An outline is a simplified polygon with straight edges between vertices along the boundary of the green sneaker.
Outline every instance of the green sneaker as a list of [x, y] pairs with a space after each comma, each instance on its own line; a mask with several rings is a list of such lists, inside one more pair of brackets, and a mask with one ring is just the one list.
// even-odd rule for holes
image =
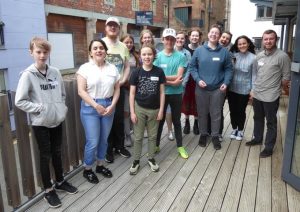
[[155, 153], [159, 153], [160, 152], [160, 148], [161, 147], [157, 146], [155, 148]]
[[187, 152], [184, 147], [178, 147], [178, 152], [182, 158], [187, 159], [189, 157]]

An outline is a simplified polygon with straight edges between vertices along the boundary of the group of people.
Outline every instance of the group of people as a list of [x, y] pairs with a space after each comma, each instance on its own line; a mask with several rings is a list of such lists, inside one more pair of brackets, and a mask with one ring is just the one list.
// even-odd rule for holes
[[[153, 172], [159, 171], [159, 166], [155, 160], [155, 154], [160, 151], [160, 142], [165, 120], [168, 119], [168, 138], [173, 141], [173, 124], [178, 154], [186, 160], [189, 156], [182, 142], [181, 112], [185, 114], [185, 125], [182, 133], [190, 133], [190, 125], [189, 116], [194, 116], [193, 133], [199, 135], [199, 146], [206, 147], [209, 135], [216, 150], [221, 149], [223, 122], [223, 108], [226, 96], [228, 100], [232, 128], [231, 139], [242, 140], [246, 115], [245, 111], [249, 98], [253, 98], [254, 118], [254, 130], [253, 139], [245, 144], [249, 146], [262, 144], [265, 121], [267, 119], [267, 131], [264, 150], [260, 154], [260, 158], [272, 155], [276, 139], [277, 125], [276, 115], [282, 86], [288, 86], [290, 78], [290, 61], [287, 55], [276, 47], [277, 36], [275, 31], [271, 30], [264, 31], [262, 39], [264, 50], [257, 55], [252, 41], [246, 36], [240, 36], [231, 45], [231, 33], [221, 31], [218, 25], [213, 25], [208, 32], [207, 41], [202, 44], [202, 32], [194, 27], [188, 34], [189, 41], [187, 45], [185, 31], [176, 32], [173, 28], [164, 29], [162, 36], [163, 51], [155, 50], [153, 35], [147, 28], [141, 32], [139, 54], [134, 47], [134, 38], [130, 35], [126, 35], [119, 40], [120, 23], [117, 18], [111, 17], [106, 20], [105, 27], [106, 38], [92, 40], [89, 45], [89, 61], [81, 66], [77, 72], [78, 94], [81, 98], [80, 118], [85, 132], [84, 165], [83, 177], [89, 182], [95, 184], [100, 181], [92, 169], [96, 162], [95, 172], [109, 178], [114, 174], [105, 166], [105, 162], [114, 163], [114, 153], [127, 158], [132, 154], [124, 147], [133, 145], [133, 162], [129, 170], [130, 175], [138, 174], [145, 129], [148, 137], [148, 164]], [[46, 64], [52, 46], [45, 39], [36, 37], [30, 41], [30, 52], [35, 62], [22, 72], [17, 89], [15, 105], [29, 114], [33, 131], [37, 141], [40, 153], [40, 166], [45, 197], [51, 208], [61, 206], [61, 202], [55, 191], [65, 191], [71, 194], [77, 193], [78, 189], [64, 180], [61, 157], [62, 127], [67, 111], [65, 104], [65, 89], [59, 70]], [[52, 185], [49, 165], [51, 157], [56, 179]], [[131, 129], [133, 129], [134, 137], [132, 142]]]

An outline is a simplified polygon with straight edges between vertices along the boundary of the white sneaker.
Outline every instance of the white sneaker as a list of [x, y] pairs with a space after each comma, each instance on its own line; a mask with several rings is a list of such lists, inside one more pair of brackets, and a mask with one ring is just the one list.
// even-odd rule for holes
[[170, 131], [169, 134], [168, 138], [171, 142], [172, 141], [174, 140], [174, 136], [172, 131]]
[[238, 131], [239, 130], [235, 129], [231, 132], [230, 138], [232, 139], [236, 139], [236, 138]]
[[237, 133], [236, 140], [241, 141], [243, 138], [243, 131], [238, 131]]

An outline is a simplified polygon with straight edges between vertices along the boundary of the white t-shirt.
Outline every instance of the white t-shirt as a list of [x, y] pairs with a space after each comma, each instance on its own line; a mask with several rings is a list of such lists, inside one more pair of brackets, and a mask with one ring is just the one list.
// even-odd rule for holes
[[90, 96], [95, 99], [101, 99], [108, 98], [113, 96], [115, 83], [120, 79], [120, 75], [116, 67], [110, 63], [106, 62], [104, 66], [100, 68], [92, 61], [90, 61], [80, 66], [79, 70], [76, 73], [80, 75], [87, 80], [87, 91]]

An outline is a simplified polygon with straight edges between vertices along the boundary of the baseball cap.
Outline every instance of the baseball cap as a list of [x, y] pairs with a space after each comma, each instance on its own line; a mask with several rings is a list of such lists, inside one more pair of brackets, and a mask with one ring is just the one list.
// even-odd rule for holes
[[174, 29], [170, 28], [165, 28], [167, 29], [164, 29], [162, 36], [164, 38], [168, 36], [170, 36], [176, 38], [176, 31]]
[[120, 22], [119, 22], [118, 18], [114, 17], [109, 17], [106, 21], [105, 25], [106, 25], [110, 22], [114, 22], [117, 23], [118, 26], [120, 26]]

